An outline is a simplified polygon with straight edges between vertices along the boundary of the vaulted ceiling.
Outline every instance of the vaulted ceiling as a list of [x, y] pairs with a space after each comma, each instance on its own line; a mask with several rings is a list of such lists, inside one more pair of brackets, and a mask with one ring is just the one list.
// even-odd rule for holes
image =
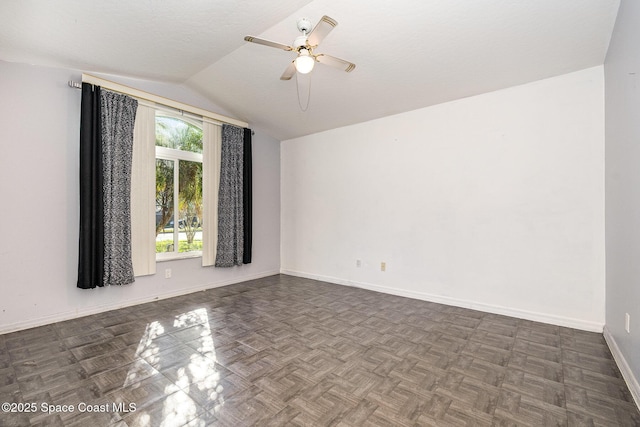
[[[115, 0], [99, 2], [83, 0], [7, 0], [0, 2], [0, 60], [67, 68], [182, 84], [196, 90], [233, 115], [283, 140], [491, 91], [603, 64], [618, 10], [619, 0], [354, 0], [142, 0]], [[357, 68], [349, 73], [318, 64], [311, 74], [286, 82], [279, 77], [296, 54], [243, 41], [245, 34], [289, 44], [299, 35], [295, 21], [305, 16], [314, 24], [325, 14], [339, 22], [314, 53], [325, 53], [354, 62]], [[301, 111], [305, 104], [310, 93], [308, 111]]]

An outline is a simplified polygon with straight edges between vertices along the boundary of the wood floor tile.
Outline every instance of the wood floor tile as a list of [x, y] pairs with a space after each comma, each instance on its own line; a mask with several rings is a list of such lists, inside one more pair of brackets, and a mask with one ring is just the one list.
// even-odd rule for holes
[[114, 338], [114, 336], [109, 330], [105, 329], [100, 329], [89, 333], [77, 335], [67, 338], [63, 339], [63, 342], [68, 349], [78, 347], [89, 344], [93, 344], [109, 340]]
[[559, 383], [564, 382], [563, 366], [562, 364], [543, 359], [530, 355], [518, 352], [514, 352], [509, 361], [508, 368], [521, 370], [536, 376]]
[[120, 405], [118, 413], [124, 417], [135, 407], [137, 411], [159, 401], [163, 400], [168, 396], [180, 390], [178, 386], [174, 384], [162, 375], [157, 375], [145, 379], [140, 382], [123, 387], [105, 395], [105, 400]]
[[563, 408], [550, 404], [545, 403], [537, 399], [524, 395], [504, 390], [502, 389], [494, 415], [498, 425], [550, 426], [567, 426], [567, 411]]
[[505, 390], [524, 395], [537, 399], [545, 403], [551, 404], [562, 408], [566, 407], [565, 386], [561, 383], [517, 369], [509, 368], [506, 373], [501, 388]]
[[618, 398], [622, 398], [628, 394], [628, 388], [623, 379], [602, 374], [570, 365], [563, 365], [564, 381], [565, 385], [581, 387]]
[[9, 367], [12, 365], [10, 356], [9, 355], [8, 350], [0, 348], [0, 369], [4, 369]]
[[512, 353], [509, 351], [487, 345], [481, 344], [477, 342], [469, 342], [465, 347], [461, 354], [467, 356], [475, 357], [485, 361], [502, 367], [506, 367], [510, 360]]
[[509, 321], [505, 321], [504, 319], [483, 319], [479, 324], [477, 328], [478, 331], [484, 331], [488, 332], [492, 334], [496, 334], [504, 337], [508, 337], [512, 338], [516, 336], [517, 332], [517, 322], [513, 322], [513, 319], [509, 319]]
[[582, 353], [573, 350], [565, 349], [562, 353], [562, 361], [564, 364], [599, 373], [603, 375], [620, 378], [623, 378], [614, 360], [606, 357], [593, 356], [593, 355]]
[[40, 361], [49, 359], [63, 354], [69, 351], [67, 348], [61, 341], [52, 341], [54, 342], [40, 343], [40, 342], [23, 347], [15, 348], [9, 348], [8, 351], [10, 357], [13, 363], [28, 361]]
[[229, 373], [228, 375], [222, 376], [215, 374], [196, 382], [186, 385], [182, 389], [200, 405], [207, 411], [214, 411], [218, 408], [226, 404], [227, 400], [233, 395], [251, 387], [253, 384], [234, 373]]
[[8, 368], [0, 369], [0, 389], [2, 388], [10, 385], [16, 383], [16, 375], [14, 370], [12, 366]]
[[51, 343], [56, 343], [60, 339], [53, 328], [33, 328], [39, 331], [37, 333], [33, 332], [25, 335], [26, 336], [14, 335], [18, 333], [9, 334], [13, 336], [6, 339], [2, 351], [4, 353], [11, 350], [15, 350], [27, 347], [33, 347], [42, 346]]
[[470, 338], [469, 342], [477, 342], [491, 347], [500, 349], [510, 351], [512, 350], [515, 344], [515, 337], [512, 337], [491, 332], [484, 330], [477, 329], [474, 333]]
[[44, 391], [48, 392], [53, 396], [62, 393], [87, 379], [89, 375], [80, 364], [73, 364], [60, 369], [50, 370], [21, 379], [19, 384], [23, 395], [27, 399], [35, 394], [40, 393]]
[[563, 353], [560, 348], [526, 340], [527, 339], [517, 338], [514, 343], [513, 350], [518, 353], [557, 363], [562, 363]]
[[314, 382], [304, 371], [300, 369], [298, 364], [289, 364], [258, 379], [255, 382], [260, 388], [278, 396], [282, 401], [287, 402], [300, 393], [314, 384]]
[[[79, 361], [80, 364], [90, 376], [129, 364], [139, 359], [139, 355], [136, 354], [136, 346], [129, 346], [124, 349], [95, 356], [95, 357]], [[73, 358], [74, 362], [76, 360], [74, 356]]]
[[190, 366], [192, 357], [200, 357], [201, 355], [194, 349], [184, 344], [172, 345], [165, 349], [157, 348], [151, 343], [140, 356], [150, 364], [154, 368], [161, 372], [173, 368], [178, 368], [182, 367], [186, 369]]
[[500, 388], [475, 379], [471, 377], [450, 373], [445, 380], [441, 382], [435, 390], [436, 394], [450, 398], [452, 401], [463, 402], [476, 413], [477, 411], [492, 415], [496, 407], [500, 392]]
[[182, 426], [197, 418], [205, 412], [195, 401], [184, 392], [180, 390], [173, 393], [142, 408], [136, 408], [136, 410], [123, 416], [123, 420], [128, 427], [144, 427], [165, 425], [168, 426]]
[[249, 388], [242, 390], [226, 399], [224, 405], [221, 405], [214, 413], [216, 417], [237, 420], [237, 425], [261, 425], [263, 420], [271, 418], [284, 409], [286, 405], [274, 395], [262, 390], [258, 386], [253, 386]]
[[23, 413], [14, 413], [0, 412], [0, 424], [4, 427], [19, 427], [30, 426], [31, 424], [30, 420], [27, 414]]
[[96, 384], [100, 391], [104, 395], [113, 391], [128, 387], [150, 377], [160, 373], [144, 360], [137, 360], [132, 363], [120, 366], [91, 376], [92, 381]]
[[486, 361], [482, 359], [465, 356], [460, 356], [451, 367], [451, 372], [474, 378], [487, 384], [496, 387], [500, 386], [506, 373], [506, 368]]
[[520, 327], [517, 333], [516, 338], [536, 343], [554, 347], [559, 348], [561, 344], [561, 340], [560, 336], [555, 334], [549, 333], [549, 331], [544, 329], [537, 329], [534, 324], [529, 327]]
[[123, 350], [127, 347], [126, 343], [119, 337], [115, 337], [114, 339], [99, 343], [92, 343], [71, 349], [72, 354], [80, 361], [103, 355], [107, 353], [117, 352]]

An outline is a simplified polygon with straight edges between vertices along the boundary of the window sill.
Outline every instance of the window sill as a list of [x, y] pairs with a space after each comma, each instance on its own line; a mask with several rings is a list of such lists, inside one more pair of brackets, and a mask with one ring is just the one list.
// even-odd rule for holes
[[156, 263], [162, 262], [179, 260], [197, 258], [202, 258], [202, 251], [197, 252], [191, 252], [176, 254], [170, 254], [172, 255], [164, 254], [156, 254]]

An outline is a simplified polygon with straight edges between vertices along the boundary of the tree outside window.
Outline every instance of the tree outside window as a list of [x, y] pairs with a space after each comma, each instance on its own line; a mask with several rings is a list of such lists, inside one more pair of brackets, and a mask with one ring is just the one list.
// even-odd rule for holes
[[159, 111], [156, 116], [156, 251], [159, 259], [167, 259], [185, 254], [196, 255], [201, 254], [202, 243], [202, 127], [197, 121], [176, 117]]

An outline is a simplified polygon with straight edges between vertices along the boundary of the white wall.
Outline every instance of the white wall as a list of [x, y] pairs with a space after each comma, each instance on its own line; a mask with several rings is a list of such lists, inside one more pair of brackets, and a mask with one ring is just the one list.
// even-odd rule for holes
[[[281, 148], [281, 258], [282, 272], [403, 295], [601, 332], [604, 321], [604, 154], [603, 66], [549, 79], [283, 142]], [[386, 272], [379, 271], [382, 260], [387, 264]]]
[[[196, 259], [159, 263], [157, 275], [138, 278], [133, 285], [86, 290], [76, 289], [78, 232], [78, 162], [80, 91], [67, 86], [68, 79], [80, 80], [79, 71], [37, 67], [0, 61], [0, 140], [2, 151], [0, 158], [0, 194], [2, 198], [0, 213], [1, 234], [0, 245], [0, 333], [123, 306], [277, 273], [279, 269], [279, 222], [280, 212], [279, 189], [279, 142], [257, 129], [253, 141], [254, 171], [254, 210], [253, 261], [250, 265], [225, 269], [200, 267], [200, 258]], [[170, 96], [186, 103], [219, 112], [188, 89], [180, 86], [137, 81], [139, 89], [157, 88], [159, 95]], [[164, 268], [172, 268], [172, 279], [164, 279]]]
[[[606, 98], [606, 265], [606, 321], [605, 334], [638, 405], [640, 404], [640, 190], [640, 5], [637, 1], [622, 0], [605, 64]], [[625, 330], [625, 313], [629, 313], [631, 320], [629, 334]]]

